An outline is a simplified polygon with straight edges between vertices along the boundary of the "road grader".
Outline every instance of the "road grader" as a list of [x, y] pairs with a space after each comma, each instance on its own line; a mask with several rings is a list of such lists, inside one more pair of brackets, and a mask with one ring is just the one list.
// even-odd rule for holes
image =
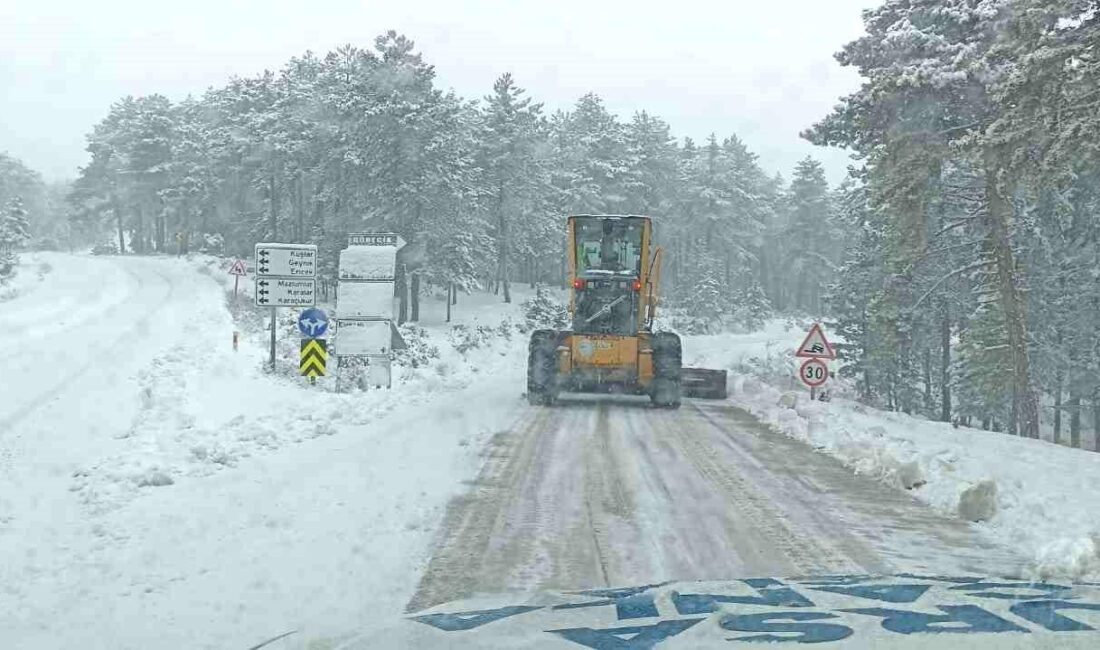
[[564, 330], [539, 329], [532, 333], [528, 349], [527, 396], [531, 404], [553, 405], [562, 392], [648, 394], [654, 407], [679, 408], [682, 397], [722, 399], [726, 396], [726, 371], [682, 367], [682, 342], [674, 332], [653, 331], [659, 300], [659, 287], [663, 250], [653, 244], [653, 226], [651, 217], [628, 215], [574, 215], [567, 219], [568, 263], [570, 287], [569, 315], [572, 327]]

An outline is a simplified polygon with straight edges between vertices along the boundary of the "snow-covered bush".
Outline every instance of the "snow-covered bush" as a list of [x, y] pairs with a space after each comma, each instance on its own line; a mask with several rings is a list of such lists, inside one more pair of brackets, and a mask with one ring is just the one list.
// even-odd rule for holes
[[96, 244], [91, 250], [92, 255], [113, 255], [118, 254], [118, 250], [117, 245], [112, 242], [104, 242]]
[[493, 328], [485, 326], [479, 325], [473, 328], [462, 324], [454, 325], [448, 335], [448, 338], [455, 350], [460, 353], [464, 354], [470, 350], [481, 347], [486, 343], [496, 337], [497, 333]]
[[773, 309], [762, 287], [754, 282], [738, 289], [733, 298], [731, 320], [738, 325], [748, 331], [756, 331], [762, 328], [765, 323], [773, 317]]
[[683, 309], [664, 309], [664, 313], [660, 318], [662, 329], [668, 329], [683, 335], [709, 334], [720, 330], [720, 324], [711, 319], [693, 314]]
[[426, 366], [439, 357], [439, 349], [430, 343], [428, 332], [423, 327], [407, 323], [398, 328], [406, 345], [406, 349], [394, 351], [394, 361], [396, 365], [412, 368], [418, 368]]
[[525, 321], [524, 325], [527, 331], [543, 328], [562, 329], [568, 324], [568, 311], [567, 306], [554, 299], [550, 293], [541, 286], [537, 288], [535, 296], [521, 303]]
[[225, 246], [224, 237], [219, 233], [201, 233], [198, 237], [198, 252], [213, 255], [223, 255]]
[[18, 262], [18, 257], [14, 252], [6, 251], [0, 251], [0, 285], [4, 284], [9, 280], [14, 277], [16, 270], [16, 266]]
[[61, 246], [59, 242], [56, 238], [49, 236], [43, 236], [32, 240], [29, 245], [29, 249], [40, 251], [57, 251], [61, 249]]

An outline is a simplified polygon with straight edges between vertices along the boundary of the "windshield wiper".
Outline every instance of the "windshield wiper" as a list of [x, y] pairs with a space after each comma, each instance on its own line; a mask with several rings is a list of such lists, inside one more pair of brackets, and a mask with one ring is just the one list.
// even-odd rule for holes
[[600, 308], [599, 310], [585, 321], [585, 324], [590, 323], [600, 317], [609, 314], [612, 308], [627, 298], [627, 295], [623, 295]]

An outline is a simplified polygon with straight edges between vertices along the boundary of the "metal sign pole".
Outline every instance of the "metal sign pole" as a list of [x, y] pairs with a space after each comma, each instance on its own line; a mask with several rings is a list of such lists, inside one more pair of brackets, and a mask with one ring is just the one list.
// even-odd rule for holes
[[271, 307], [271, 321], [270, 344], [270, 366], [271, 372], [275, 372], [276, 348], [276, 329], [277, 307]]

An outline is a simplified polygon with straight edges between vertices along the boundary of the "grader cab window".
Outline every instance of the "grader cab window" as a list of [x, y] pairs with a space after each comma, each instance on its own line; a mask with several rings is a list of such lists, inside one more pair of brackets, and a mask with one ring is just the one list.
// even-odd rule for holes
[[641, 260], [642, 234], [643, 227], [641, 223], [630, 219], [577, 219], [575, 232], [578, 273], [582, 274], [588, 271], [610, 271], [617, 274], [636, 276], [640, 274]]
[[630, 336], [637, 333], [639, 300], [634, 286], [641, 273], [643, 225], [642, 221], [628, 218], [577, 218], [575, 224], [575, 238], [578, 286], [575, 295], [574, 331]]

